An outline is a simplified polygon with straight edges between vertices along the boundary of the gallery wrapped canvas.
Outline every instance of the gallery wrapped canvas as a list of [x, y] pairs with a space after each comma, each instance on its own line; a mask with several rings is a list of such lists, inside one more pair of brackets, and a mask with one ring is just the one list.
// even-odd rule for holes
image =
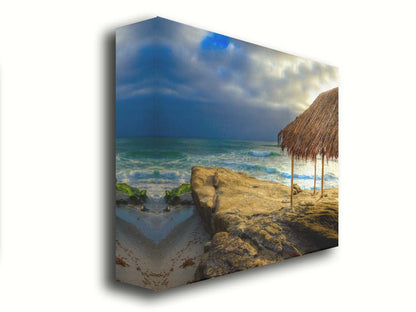
[[338, 245], [338, 71], [335, 67], [262, 47], [239, 40], [158, 17], [119, 28], [116, 32], [116, 155], [115, 252], [116, 280], [157, 291], [274, 263]]

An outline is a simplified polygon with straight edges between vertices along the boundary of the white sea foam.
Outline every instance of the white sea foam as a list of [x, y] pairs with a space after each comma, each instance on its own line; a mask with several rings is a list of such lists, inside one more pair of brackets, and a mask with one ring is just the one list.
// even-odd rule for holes
[[[156, 142], [152, 142], [150, 138], [143, 139], [138, 138], [134, 139], [117, 139], [116, 146], [116, 177], [119, 182], [125, 182], [142, 189], [147, 189], [150, 195], [159, 197], [164, 195], [165, 190], [173, 188], [181, 184], [190, 182], [191, 167], [196, 165], [207, 166], [217, 166], [240, 172], [245, 172], [259, 179], [278, 182], [290, 185], [290, 173], [291, 165], [290, 158], [273, 143], [263, 142], [218, 140], [163, 138], [158, 138]], [[313, 189], [314, 169], [314, 163], [310, 161], [300, 161], [295, 161], [294, 176], [295, 182], [303, 189]], [[338, 162], [331, 160], [329, 162], [325, 161], [325, 188], [338, 187]], [[321, 163], [318, 159], [317, 170], [317, 180], [320, 181]], [[263, 150], [266, 145], [268, 150]]]

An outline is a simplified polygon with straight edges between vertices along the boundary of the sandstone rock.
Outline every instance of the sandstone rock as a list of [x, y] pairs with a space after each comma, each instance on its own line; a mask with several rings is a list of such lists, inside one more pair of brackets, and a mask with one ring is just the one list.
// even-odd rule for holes
[[295, 195], [301, 192], [302, 192], [302, 190], [298, 184], [293, 184], [293, 195]]
[[263, 265], [274, 262], [278, 259], [272, 260], [268, 260], [257, 257], [258, 253], [257, 249], [253, 245], [237, 236], [231, 235], [226, 232], [219, 232], [214, 235], [207, 250], [203, 255], [201, 263], [198, 268], [196, 274], [196, 279], [204, 279], [214, 277]]
[[223, 168], [198, 166], [192, 168], [191, 185], [193, 198], [206, 230], [213, 235], [212, 240], [205, 245], [203, 257], [196, 274], [196, 279], [204, 279], [271, 263], [310, 252], [336, 246], [338, 242], [338, 189], [325, 190], [327, 197], [321, 199], [312, 196], [312, 191], [302, 191], [299, 186], [295, 188], [296, 192], [294, 199], [295, 213], [291, 212], [289, 201], [290, 187], [280, 184], [256, 179], [244, 173], [238, 173]]

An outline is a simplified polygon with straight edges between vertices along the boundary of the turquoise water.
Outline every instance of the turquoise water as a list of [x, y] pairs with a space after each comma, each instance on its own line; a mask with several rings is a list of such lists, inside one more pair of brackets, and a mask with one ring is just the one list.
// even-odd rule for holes
[[[124, 182], [141, 189], [146, 189], [150, 197], [157, 201], [161, 200], [166, 189], [171, 189], [183, 183], [190, 183], [191, 167], [197, 165], [222, 167], [236, 171], [245, 172], [258, 179], [279, 182], [290, 186], [290, 159], [275, 142], [246, 141], [214, 139], [166, 138], [154, 137], [144, 137], [140, 138], [117, 138], [116, 143], [116, 177], [118, 182]], [[314, 165], [312, 161], [300, 161], [295, 161], [295, 168], [294, 181], [303, 189], [313, 189]], [[338, 160], [325, 161], [324, 188], [338, 187]], [[317, 173], [317, 187], [319, 190], [320, 182], [321, 162], [318, 158]]]

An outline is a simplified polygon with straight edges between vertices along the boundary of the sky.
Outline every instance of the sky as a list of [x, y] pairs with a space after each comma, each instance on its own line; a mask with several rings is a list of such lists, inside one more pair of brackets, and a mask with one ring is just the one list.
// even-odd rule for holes
[[116, 137], [162, 136], [235, 139], [269, 141], [275, 141], [279, 131], [310, 105], [319, 93], [338, 86], [338, 68], [328, 65], [263, 47], [158, 17], [146, 21], [118, 28], [116, 32]]

